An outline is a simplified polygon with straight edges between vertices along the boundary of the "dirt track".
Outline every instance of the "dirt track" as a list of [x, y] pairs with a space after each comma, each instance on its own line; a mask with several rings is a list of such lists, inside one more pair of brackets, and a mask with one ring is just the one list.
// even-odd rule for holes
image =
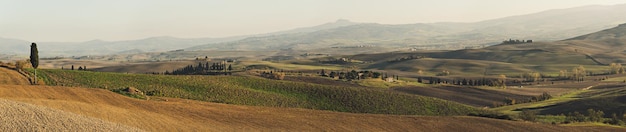
[[402, 116], [366, 114], [358, 114], [302, 109], [244, 106], [221, 104], [170, 98], [165, 101], [149, 101], [130, 98], [104, 90], [98, 89], [40, 86], [16, 85], [0, 85], [0, 98], [21, 102], [28, 103], [98, 119], [150, 131], [248, 131], [252, 130], [277, 131], [430, 131], [545, 131], [615, 131], [620, 129], [608, 128], [562, 127], [558, 126], [470, 117], [446, 117]]

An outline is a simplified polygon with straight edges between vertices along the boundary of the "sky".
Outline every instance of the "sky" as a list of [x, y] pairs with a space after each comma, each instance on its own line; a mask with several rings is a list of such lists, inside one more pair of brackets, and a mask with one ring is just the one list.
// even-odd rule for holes
[[10, 38], [36, 42], [77, 42], [88, 41], [96, 39], [108, 41], [131, 40], [159, 36], [169, 36], [183, 38], [220, 37], [266, 33], [318, 25], [342, 19], [346, 19], [355, 22], [391, 24], [429, 23], [438, 22], [473, 22], [510, 16], [534, 13], [552, 9], [560, 9], [591, 5], [606, 5], [625, 4], [625, 0], [0, 0], [0, 38]]

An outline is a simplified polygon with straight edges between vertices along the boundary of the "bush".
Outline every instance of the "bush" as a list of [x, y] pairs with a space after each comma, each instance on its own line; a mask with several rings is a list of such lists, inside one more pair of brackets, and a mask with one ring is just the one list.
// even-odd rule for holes
[[626, 125], [626, 123], [621, 119], [616, 115], [618, 114], [613, 113], [610, 121], [607, 122], [605, 122], [609, 124], [622, 126]]
[[286, 73], [273, 73], [272, 76], [273, 74], [273, 79], [282, 80], [284, 80], [285, 74]]
[[524, 110], [520, 113], [519, 114], [519, 118], [526, 121], [530, 121], [532, 122], [536, 121], [536, 116], [538, 112], [533, 110]]
[[134, 98], [141, 99], [147, 99], [147, 98], [144, 94], [144, 93], [137, 89], [132, 87], [126, 87], [128, 88], [114, 89], [110, 91], [114, 92], [127, 96]]
[[587, 118], [582, 114], [577, 111], [576, 111], [573, 113], [569, 112], [566, 118], [566, 122], [568, 123], [577, 122], [583, 122], [587, 121]]
[[515, 105], [516, 104], [516, 100], [513, 98], [511, 98], [505, 97], [505, 100], [503, 100], [507, 103], [505, 104], [511, 105]]
[[604, 114], [604, 112], [599, 110], [597, 111], [596, 111], [592, 109], [588, 109], [587, 112], [588, 112], [589, 120], [587, 121], [594, 122], [602, 122]]
[[15, 65], [16, 70], [22, 71], [23, 69], [24, 71], [24, 68], [27, 63], [26, 61], [17, 61], [16, 60]]

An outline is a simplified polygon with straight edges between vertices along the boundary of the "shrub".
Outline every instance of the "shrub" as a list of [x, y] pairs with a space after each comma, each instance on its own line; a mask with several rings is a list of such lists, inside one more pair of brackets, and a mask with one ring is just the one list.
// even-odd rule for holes
[[610, 121], [606, 122], [609, 124], [622, 126], [626, 125], [626, 124], [623, 120], [619, 118], [620, 117], [616, 115], [618, 114], [613, 113]]
[[273, 79], [282, 80], [284, 80], [285, 74], [286, 73], [278, 73], [276, 72], [271, 75], [273, 75]]
[[520, 114], [519, 112], [519, 117], [520, 119], [533, 122], [536, 121], [536, 116], [538, 112], [533, 110], [523, 110]]
[[27, 63], [26, 61], [17, 61], [16, 60], [15, 65], [16, 70], [22, 71], [23, 69], [24, 71], [24, 68]]
[[595, 122], [602, 122], [604, 114], [604, 112], [599, 110], [596, 111], [592, 109], [589, 109], [587, 110], [589, 119], [588, 121]]
[[506, 97], [505, 96], [505, 100], [506, 104], [513, 105], [517, 104], [516, 103], [516, 100], [512, 98]]
[[572, 112], [568, 113], [568, 114], [566, 118], [566, 122], [570, 123], [575, 122], [584, 122], [586, 121], [586, 117], [582, 114], [577, 111], [573, 112], [575, 113], [570, 113]]

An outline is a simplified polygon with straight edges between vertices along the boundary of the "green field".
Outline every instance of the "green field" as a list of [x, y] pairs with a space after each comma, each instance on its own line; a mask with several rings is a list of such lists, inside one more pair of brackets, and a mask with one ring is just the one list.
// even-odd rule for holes
[[471, 113], [485, 112], [476, 108], [449, 101], [427, 97], [391, 92], [375, 88], [364, 88], [342, 87], [299, 82], [272, 80], [250, 76], [178, 76], [110, 73], [62, 70], [39, 70], [39, 77], [45, 80], [48, 85], [57, 85], [108, 89], [115, 90], [127, 87], [134, 87], [148, 93], [162, 93], [156, 96], [190, 99], [231, 104], [261, 106], [302, 108], [360, 113], [393, 114], [418, 115], [467, 115]]

